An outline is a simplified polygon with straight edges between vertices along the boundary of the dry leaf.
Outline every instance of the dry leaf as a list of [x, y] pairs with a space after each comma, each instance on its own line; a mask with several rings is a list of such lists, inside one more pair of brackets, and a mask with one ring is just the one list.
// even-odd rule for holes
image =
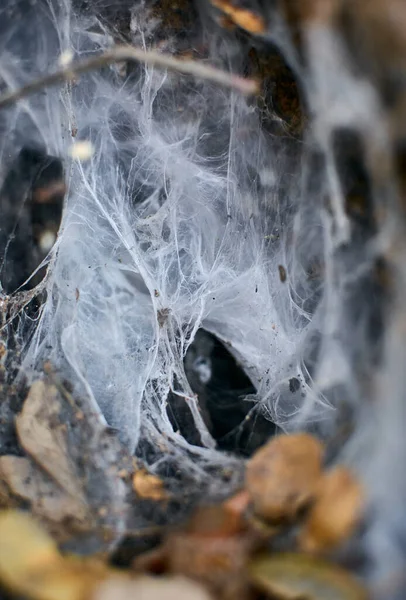
[[236, 515], [241, 516], [245, 513], [250, 503], [250, 496], [246, 490], [242, 490], [233, 496], [227, 499], [223, 504], [226, 510]]
[[59, 416], [61, 410], [59, 394], [57, 388], [42, 381], [36, 381], [31, 387], [28, 395], [24, 403], [22, 411], [16, 420], [16, 427], [19, 440], [22, 446], [51, 477], [69, 494], [76, 498], [81, 502], [85, 503], [82, 491], [78, 485], [78, 478], [69, 456], [66, 435], [66, 428], [60, 423]]
[[237, 6], [229, 0], [211, 0], [212, 4], [223, 12], [233, 23], [251, 33], [256, 34], [264, 33], [266, 28], [264, 20], [261, 16], [252, 12], [252, 11], [242, 7]]
[[95, 552], [108, 550], [124, 534], [128, 508], [126, 501], [128, 489], [120, 474], [125, 469], [130, 470], [132, 458], [116, 438], [107, 430], [104, 422], [86, 397], [79, 400], [80, 410], [76, 401], [69, 393], [50, 370], [55, 385], [40, 380], [32, 385], [16, 423], [17, 432], [21, 445], [28, 454], [25, 458], [7, 456], [0, 458], [0, 478], [11, 500], [28, 501], [33, 513], [40, 518], [60, 541], [69, 542], [69, 547], [78, 551]]
[[144, 576], [131, 581], [127, 580], [110, 579], [101, 584], [90, 600], [128, 600], [132, 599], [137, 600], [209, 600], [212, 598], [208, 592], [198, 584], [182, 577], [164, 577], [156, 578]]
[[270, 597], [285, 600], [367, 600], [366, 590], [346, 571], [336, 566], [312, 557], [298, 554], [282, 553], [273, 555], [265, 555], [255, 558], [250, 565], [249, 570], [252, 583]]
[[1, 456], [0, 461], [0, 479], [8, 489], [10, 498], [16, 497], [29, 502], [33, 513], [45, 519], [55, 522], [60, 522], [65, 519], [82, 522], [87, 515], [78, 504], [60, 488], [28, 458], [13, 456]]
[[71, 509], [78, 520], [83, 521], [89, 516], [85, 497], [80, 485], [80, 480], [70, 459], [65, 428], [60, 422], [59, 417], [61, 410], [59, 394], [57, 388], [42, 381], [36, 381], [31, 387], [28, 395], [24, 403], [22, 411], [16, 420], [16, 428], [20, 443], [26, 451], [51, 477], [68, 496], [71, 503]]
[[232, 512], [222, 505], [215, 505], [201, 508], [195, 511], [186, 527], [169, 534], [164, 544], [168, 572], [185, 575], [206, 585], [216, 597], [225, 600], [237, 598], [241, 600], [248, 596], [248, 585], [246, 577], [246, 565], [250, 555], [262, 541], [246, 529], [240, 515]]
[[134, 473], [133, 478], [133, 488], [139, 498], [157, 501], [166, 500], [168, 495], [164, 488], [163, 481], [158, 477], [149, 473], [144, 469], [141, 468]]
[[252, 499], [255, 512], [262, 518], [273, 522], [290, 521], [297, 517], [299, 511], [308, 505], [315, 495], [321, 475], [323, 449], [321, 444], [313, 437], [307, 434], [296, 434], [294, 435], [282, 435], [274, 438], [267, 444], [256, 452], [252, 459], [248, 462], [246, 470], [246, 488]]
[[92, 560], [65, 558], [60, 555], [55, 544], [52, 540], [28, 514], [16, 511], [2, 511], [0, 515], [0, 582], [14, 593], [36, 600], [84, 600], [100, 581], [108, 577], [119, 577], [116, 573], [99, 562]]
[[161, 546], [136, 558], [133, 565], [136, 570], [185, 576], [202, 584], [210, 590], [217, 600], [244, 600], [249, 597], [249, 587], [246, 574], [246, 565], [252, 552], [262, 544], [263, 539], [256, 536], [246, 526], [241, 514], [229, 509], [224, 505], [215, 505], [198, 508], [193, 514], [185, 526], [173, 530], [168, 533]]
[[20, 579], [24, 578], [27, 572], [58, 563], [60, 559], [56, 544], [52, 540], [28, 514], [17, 511], [0, 511], [0, 578], [9, 585], [17, 585]]
[[300, 545], [303, 550], [313, 552], [320, 552], [332, 549], [341, 544], [351, 536], [359, 522], [364, 502], [364, 496], [362, 486], [355, 477], [344, 467], [336, 467], [328, 473], [321, 479], [315, 503], [312, 507], [300, 536]]

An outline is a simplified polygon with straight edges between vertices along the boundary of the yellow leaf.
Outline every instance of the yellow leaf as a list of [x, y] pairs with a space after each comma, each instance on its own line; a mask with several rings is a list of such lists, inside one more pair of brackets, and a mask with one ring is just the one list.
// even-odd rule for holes
[[56, 546], [52, 539], [44, 532], [36, 522], [25, 513], [10, 510], [0, 512], [0, 580], [9, 587], [20, 591], [27, 574], [60, 564], [61, 559]]
[[71, 557], [65, 558], [60, 555], [54, 542], [27, 513], [9, 510], [0, 512], [0, 580], [2, 584], [16, 594], [23, 595], [33, 600], [84, 600], [98, 583], [114, 572], [99, 562]]
[[291, 553], [272, 555], [263, 555], [253, 560], [249, 567], [250, 577], [253, 584], [272, 598], [276, 597], [281, 600], [367, 600], [367, 592], [348, 572], [334, 565], [311, 556]]

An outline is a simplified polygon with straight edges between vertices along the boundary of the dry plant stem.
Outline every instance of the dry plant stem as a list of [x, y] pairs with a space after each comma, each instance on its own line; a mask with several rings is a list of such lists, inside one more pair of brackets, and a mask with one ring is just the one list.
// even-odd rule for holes
[[59, 379], [53, 369], [52, 364], [48, 361], [43, 364], [43, 369], [45, 373], [58, 390], [62, 397], [66, 399], [73, 410], [77, 410], [76, 404], [73, 398], [66, 388]]
[[253, 80], [243, 78], [236, 75], [229, 74], [214, 67], [205, 65], [200, 62], [191, 60], [182, 60], [171, 56], [165, 55], [153, 50], [146, 51], [142, 49], [128, 46], [117, 46], [95, 57], [79, 62], [71, 64], [64, 68], [36, 80], [16, 90], [6, 93], [0, 97], [0, 108], [4, 108], [45, 88], [68, 81], [81, 74], [123, 61], [129, 61], [142, 62], [148, 65], [177, 72], [210, 81], [225, 87], [231, 88], [247, 95], [254, 94], [258, 88], [257, 83]]

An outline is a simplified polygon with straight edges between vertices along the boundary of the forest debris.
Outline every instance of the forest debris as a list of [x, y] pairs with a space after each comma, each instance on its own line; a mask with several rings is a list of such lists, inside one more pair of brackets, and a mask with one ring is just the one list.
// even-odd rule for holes
[[287, 279], [287, 273], [285, 267], [282, 265], [278, 265], [279, 278], [282, 283], [285, 283]]
[[157, 311], [157, 317], [158, 323], [160, 328], [163, 328], [171, 312], [172, 311], [168, 308], [162, 308]]
[[11, 510], [0, 512], [0, 580], [11, 587], [19, 587], [27, 572], [33, 572], [47, 566], [54, 565], [60, 560], [56, 545], [52, 539], [45, 533], [33, 519], [26, 514]]
[[336, 467], [329, 472], [321, 479], [315, 503], [312, 507], [300, 536], [300, 545], [303, 550], [311, 552], [320, 552], [332, 549], [341, 544], [351, 536], [359, 522], [364, 502], [364, 495], [361, 485], [352, 473], [346, 467]]
[[211, 0], [211, 4], [220, 10], [236, 25], [253, 34], [260, 34], [265, 32], [266, 26], [263, 17], [242, 6], [238, 6], [237, 0]]
[[132, 480], [133, 488], [139, 498], [157, 501], [167, 500], [168, 495], [164, 487], [163, 481], [158, 477], [150, 473], [144, 468], [139, 468], [134, 474]]
[[24, 403], [22, 411], [16, 420], [16, 428], [20, 443], [25, 450], [52, 478], [71, 498], [83, 518], [86, 514], [86, 501], [80, 484], [80, 480], [71, 461], [68, 449], [66, 431], [66, 427], [59, 418], [61, 408], [58, 390], [54, 385], [47, 385], [44, 381], [34, 382]]
[[195, 583], [180, 577], [163, 577], [159, 579], [145, 576], [135, 578], [127, 572], [116, 570], [97, 560], [72, 556], [61, 556], [54, 542], [28, 514], [10, 510], [0, 512], [0, 583], [16, 595], [20, 595], [33, 600], [126, 600], [132, 598], [139, 600], [157, 600], [161, 598], [168, 600], [210, 600], [210, 594]]
[[13, 456], [1, 456], [0, 461], [0, 479], [9, 491], [10, 504], [12, 498], [16, 497], [29, 502], [34, 514], [54, 522], [60, 522], [67, 518], [83, 524], [88, 516], [87, 506], [62, 490], [28, 458]]
[[245, 489], [237, 493], [233, 496], [227, 499], [223, 504], [226, 510], [238, 516], [242, 517], [247, 509], [250, 503], [250, 496]]
[[243, 600], [248, 596], [249, 587], [246, 575], [246, 566], [252, 552], [262, 546], [263, 540], [248, 529], [241, 515], [228, 509], [225, 505], [215, 505], [198, 508], [192, 515], [187, 524], [168, 533], [161, 546], [144, 556], [142, 554], [133, 564], [137, 570], [146, 569], [155, 572], [163, 571], [170, 574], [186, 576], [205, 585], [218, 599], [225, 600], [236, 598]]
[[144, 600], [210, 600], [211, 596], [205, 589], [198, 584], [183, 577], [163, 577], [157, 578], [144, 576], [133, 580], [115, 579], [110, 579], [101, 584], [93, 596], [91, 600], [127, 600], [131, 599]]
[[219, 85], [237, 90], [241, 93], [249, 95], [257, 93], [258, 87], [256, 81], [234, 75], [204, 64], [200, 61], [179, 59], [169, 55], [162, 54], [158, 51], [122, 45], [113, 47], [98, 55], [79, 62], [73, 62], [54, 72], [35, 80], [20, 88], [7, 92], [0, 96], [0, 108], [9, 106], [20, 100], [38, 92], [45, 88], [69, 81], [75, 76], [125, 61], [140, 62], [152, 66], [210, 81]]
[[264, 555], [254, 558], [249, 568], [251, 580], [255, 586], [272, 598], [277, 598], [281, 600], [324, 600], [328, 599], [341, 600], [367, 600], [367, 592], [349, 573], [339, 567], [310, 556], [291, 553], [281, 553], [272, 555]]
[[28, 514], [16, 511], [2, 511], [0, 515], [0, 582], [15, 594], [23, 595], [34, 600], [82, 600], [88, 597], [93, 588], [103, 579], [107, 577], [118, 577], [116, 572], [97, 561], [70, 557], [65, 558], [60, 555], [54, 542]]
[[39, 380], [33, 383], [16, 422], [17, 435], [28, 456], [22, 457], [7, 455], [0, 457], [0, 467], [1, 503], [6, 507], [29, 502], [33, 514], [39, 518], [60, 542], [69, 543], [70, 548], [86, 552], [97, 552], [114, 548], [114, 544], [124, 533], [128, 514], [127, 495], [131, 486], [130, 481], [119, 476], [123, 471], [130, 472], [132, 468], [132, 458], [123, 447], [117, 438], [109, 433], [104, 422], [86, 397], [77, 401], [64, 387], [48, 364], [46, 371], [54, 383]]
[[246, 472], [246, 488], [252, 499], [255, 512], [264, 519], [274, 523], [283, 522], [289, 522], [295, 519], [300, 511], [310, 503], [316, 494], [318, 484], [322, 474], [322, 466], [323, 446], [313, 437], [304, 433], [299, 434], [283, 435], [274, 438], [268, 443], [257, 451], [247, 465]]

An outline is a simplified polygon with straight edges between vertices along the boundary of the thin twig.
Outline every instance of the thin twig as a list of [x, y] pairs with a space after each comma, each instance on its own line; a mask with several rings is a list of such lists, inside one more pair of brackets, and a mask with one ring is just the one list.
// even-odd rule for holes
[[43, 370], [50, 380], [55, 386], [59, 392], [65, 399], [69, 404], [73, 410], [79, 410], [73, 397], [66, 388], [61, 381], [55, 372], [52, 365], [49, 361], [46, 361], [43, 366]]
[[219, 85], [235, 89], [246, 95], [254, 94], [258, 89], [256, 81], [227, 73], [214, 67], [203, 64], [199, 61], [183, 60], [151, 50], [146, 51], [142, 49], [129, 46], [117, 46], [99, 55], [79, 62], [73, 63], [53, 73], [44, 76], [16, 90], [8, 92], [0, 97], [0, 108], [8, 106], [41, 90], [46, 87], [53, 86], [68, 81], [81, 74], [123, 61], [131, 61], [140, 62], [163, 69], [166, 69], [210, 81]]

